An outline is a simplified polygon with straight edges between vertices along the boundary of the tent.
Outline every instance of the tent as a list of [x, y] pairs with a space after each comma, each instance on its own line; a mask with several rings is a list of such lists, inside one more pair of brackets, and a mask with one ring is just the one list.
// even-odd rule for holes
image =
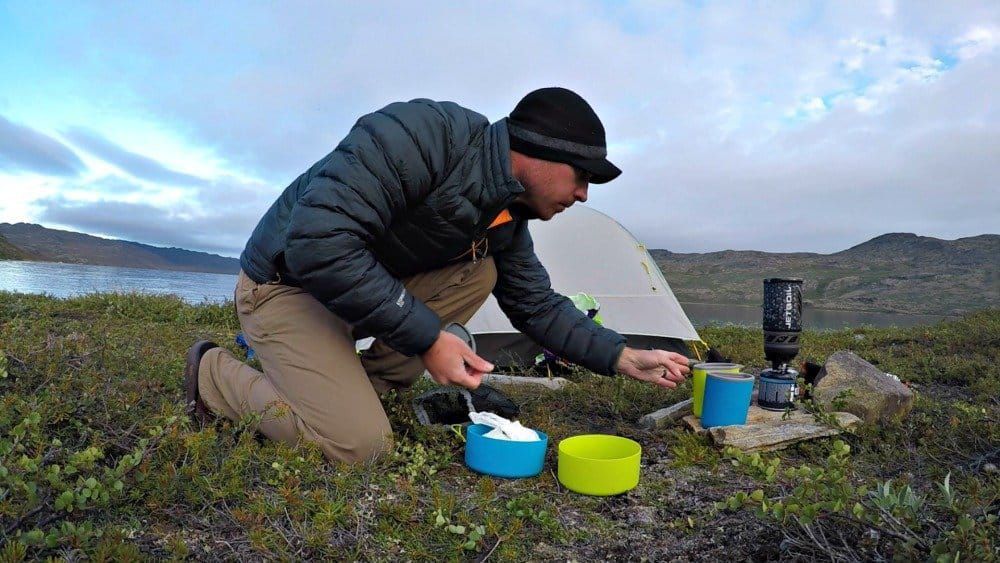
[[[647, 349], [657, 348], [689, 354], [685, 341], [700, 341], [699, 336], [648, 251], [623, 226], [607, 215], [578, 203], [550, 221], [532, 221], [529, 226], [536, 253], [549, 274], [555, 291], [568, 296], [583, 292], [595, 297], [599, 303], [603, 325], [626, 336], [629, 346]], [[530, 366], [541, 349], [513, 327], [500, 309], [494, 297], [490, 297], [466, 326], [476, 337], [478, 351], [481, 356], [502, 367]]]

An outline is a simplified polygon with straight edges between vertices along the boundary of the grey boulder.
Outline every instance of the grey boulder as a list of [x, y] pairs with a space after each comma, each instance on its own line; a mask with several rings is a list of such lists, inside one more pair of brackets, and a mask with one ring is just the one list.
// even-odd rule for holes
[[[895, 420], [904, 417], [912, 408], [914, 400], [913, 392], [896, 378], [881, 371], [852, 352], [846, 351], [838, 351], [829, 357], [816, 379], [813, 390], [815, 400], [829, 410], [838, 410], [852, 413], [868, 423]], [[839, 396], [842, 401], [836, 401]]]

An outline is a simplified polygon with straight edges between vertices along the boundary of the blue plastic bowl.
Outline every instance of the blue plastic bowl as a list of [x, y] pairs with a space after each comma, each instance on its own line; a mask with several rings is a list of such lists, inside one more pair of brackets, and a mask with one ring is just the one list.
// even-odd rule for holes
[[492, 428], [486, 425], [472, 424], [467, 427], [466, 437], [465, 462], [470, 469], [483, 474], [507, 478], [522, 478], [537, 476], [542, 471], [548, 440], [547, 434], [536, 430], [541, 440], [530, 442], [522, 442], [503, 440], [484, 437]]

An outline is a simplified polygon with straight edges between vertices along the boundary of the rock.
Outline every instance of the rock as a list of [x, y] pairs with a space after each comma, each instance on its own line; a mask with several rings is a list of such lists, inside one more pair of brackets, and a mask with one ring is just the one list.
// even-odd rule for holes
[[692, 398], [686, 400], [648, 414], [640, 418], [638, 422], [639, 426], [645, 429], [652, 429], [665, 426], [692, 413]]
[[[839, 351], [830, 356], [818, 376], [813, 389], [813, 397], [828, 410], [841, 410], [853, 413], [868, 423], [898, 419], [909, 413], [913, 406], [914, 398], [912, 391], [896, 378], [889, 376], [850, 351]], [[842, 402], [835, 406], [834, 401], [841, 395]]]
[[988, 474], [993, 474], [998, 472], [998, 468], [995, 464], [991, 463], [987, 463], [982, 466], [982, 471]]
[[631, 509], [628, 519], [632, 522], [640, 524], [651, 525], [656, 524], [656, 512], [655, 508], [648, 506], [636, 506]]

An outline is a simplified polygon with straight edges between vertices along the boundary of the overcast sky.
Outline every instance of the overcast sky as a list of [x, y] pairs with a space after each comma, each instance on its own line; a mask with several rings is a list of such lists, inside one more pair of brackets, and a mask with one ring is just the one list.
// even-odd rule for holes
[[606, 124], [612, 160], [625, 171], [616, 182], [591, 188], [589, 204], [619, 220], [649, 247], [689, 253], [729, 249], [834, 252], [887, 232], [910, 232], [950, 239], [1000, 230], [1000, 2], [775, 2], [771, 3], [559, 2], [196, 2], [51, 3], [34, 0], [0, 3], [0, 222], [26, 221], [109, 237], [237, 255], [263, 212], [298, 174], [335, 147], [357, 118], [394, 101], [423, 97], [455, 101], [497, 121], [530, 89], [556, 85], [574, 89], [590, 102]]

